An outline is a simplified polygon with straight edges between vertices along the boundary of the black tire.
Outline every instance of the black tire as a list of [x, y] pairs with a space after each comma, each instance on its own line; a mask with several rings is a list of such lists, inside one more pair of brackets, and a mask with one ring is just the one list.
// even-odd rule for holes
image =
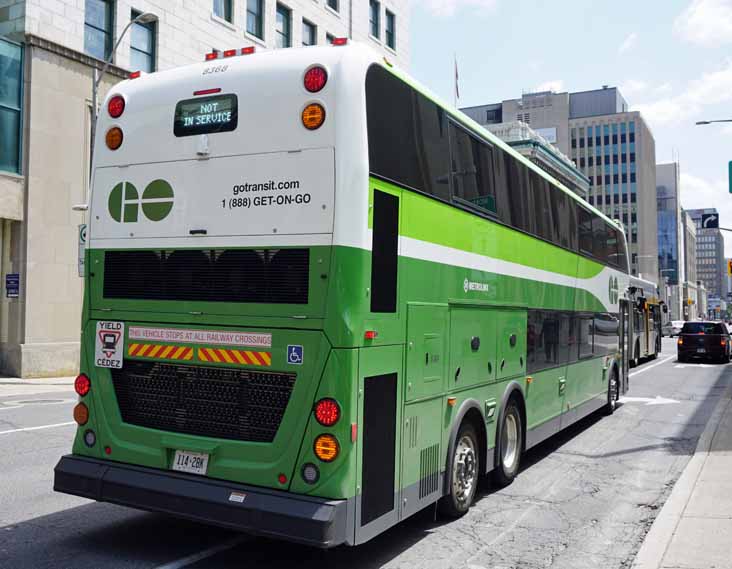
[[524, 447], [524, 437], [522, 417], [520, 407], [513, 397], [508, 403], [502, 417], [495, 448], [494, 468], [492, 475], [493, 482], [501, 487], [509, 485], [515, 478], [519, 470], [521, 457]]
[[438, 510], [442, 515], [453, 518], [461, 517], [468, 511], [474, 500], [478, 484], [481, 477], [480, 461], [479, 438], [473, 424], [469, 422], [463, 422], [458, 432], [450, 460], [452, 470], [450, 478], [449, 492], [438, 501]]
[[617, 373], [613, 369], [608, 385], [607, 401], [605, 407], [605, 414], [609, 416], [613, 414], [617, 407], [617, 403], [619, 398], [619, 387], [620, 389]]

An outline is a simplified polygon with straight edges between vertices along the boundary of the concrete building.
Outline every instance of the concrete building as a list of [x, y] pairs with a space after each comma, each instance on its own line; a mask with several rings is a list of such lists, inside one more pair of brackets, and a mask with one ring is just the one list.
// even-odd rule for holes
[[589, 189], [589, 180], [566, 155], [559, 151], [558, 148], [525, 123], [517, 121], [507, 123], [487, 124], [483, 126], [507, 143], [520, 153], [553, 176], [583, 199], [587, 200]]
[[481, 124], [502, 123], [518, 120], [529, 125], [571, 159], [590, 182], [590, 192], [588, 200], [611, 217], [621, 221], [626, 230], [633, 273], [655, 282], [659, 281], [657, 224], [655, 140], [639, 112], [628, 112], [628, 105], [617, 88], [603, 87], [602, 89], [575, 93], [526, 93], [519, 99], [509, 99], [498, 103], [465, 108], [461, 110]]
[[697, 238], [696, 224], [689, 214], [682, 210], [683, 246], [684, 255], [683, 260], [684, 277], [681, 284], [682, 291], [681, 296], [682, 311], [679, 319], [688, 320], [694, 318], [694, 312], [691, 311], [690, 307], [692, 303], [696, 304], [698, 300], [697, 291], [697, 262], [696, 258]]
[[698, 279], [704, 283], [710, 298], [715, 299], [726, 299], [727, 271], [724, 253], [724, 239], [719, 229], [711, 229], [702, 227], [702, 215], [707, 214], [719, 215], [715, 208], [687, 210], [688, 215], [693, 219], [697, 230], [696, 255]]
[[100, 87], [100, 101], [111, 86], [134, 70], [152, 72], [201, 61], [210, 50], [256, 46], [257, 50], [324, 44], [336, 37], [348, 37], [369, 45], [403, 68], [409, 65], [409, 9], [407, 0], [244, 0], [0, 0], [0, 221], [0, 283], [4, 285], [0, 307], [0, 372], [26, 377], [71, 374], [77, 369], [79, 356], [79, 327], [83, 285], [77, 273], [78, 225], [85, 222], [83, 214], [71, 211], [72, 204], [87, 203], [89, 188], [89, 156], [93, 73], [100, 68], [131, 19], [142, 13], [153, 13], [157, 21], [135, 25], [121, 40], [112, 64]]

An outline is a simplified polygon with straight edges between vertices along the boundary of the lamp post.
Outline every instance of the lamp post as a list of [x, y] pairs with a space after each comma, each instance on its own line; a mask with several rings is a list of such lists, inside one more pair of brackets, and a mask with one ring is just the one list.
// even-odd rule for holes
[[124, 36], [133, 24], [146, 24], [151, 23], [157, 20], [157, 16], [148, 12], [139, 15], [127, 23], [106, 60], [105, 61], [100, 73], [95, 66], [93, 76], [92, 108], [91, 133], [90, 164], [93, 164], [94, 145], [96, 130], [96, 126], [98, 115], [98, 102], [97, 104], [99, 84], [107, 71]]
[[732, 119], [719, 119], [721, 120], [698, 121], [694, 124], [697, 125], [708, 125], [714, 123], [725, 123], [732, 122]]

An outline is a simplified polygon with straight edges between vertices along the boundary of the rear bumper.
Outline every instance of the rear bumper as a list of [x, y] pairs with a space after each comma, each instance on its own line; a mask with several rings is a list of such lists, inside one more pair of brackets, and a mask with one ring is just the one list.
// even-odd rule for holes
[[278, 538], [324, 548], [333, 547], [347, 542], [348, 513], [349, 505], [347, 500], [329, 500], [309, 497], [179, 473], [98, 460], [79, 456], [68, 455], [61, 458], [55, 469], [54, 484], [55, 491], [146, 510], [165, 513], [201, 522], [264, 536]]
[[720, 358], [726, 355], [726, 348], [722, 347], [717, 347], [702, 346], [698, 347], [707, 350], [703, 353], [697, 352], [697, 347], [689, 348], [678, 348], [677, 352], [679, 357], [696, 358]]

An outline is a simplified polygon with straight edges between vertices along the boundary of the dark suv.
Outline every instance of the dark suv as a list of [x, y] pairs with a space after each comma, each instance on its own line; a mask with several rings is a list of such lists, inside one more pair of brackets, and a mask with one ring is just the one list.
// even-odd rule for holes
[[720, 322], [685, 322], [682, 328], [677, 342], [678, 352], [678, 362], [688, 361], [693, 358], [710, 358], [723, 363], [729, 362], [732, 355], [731, 338], [727, 326]]

